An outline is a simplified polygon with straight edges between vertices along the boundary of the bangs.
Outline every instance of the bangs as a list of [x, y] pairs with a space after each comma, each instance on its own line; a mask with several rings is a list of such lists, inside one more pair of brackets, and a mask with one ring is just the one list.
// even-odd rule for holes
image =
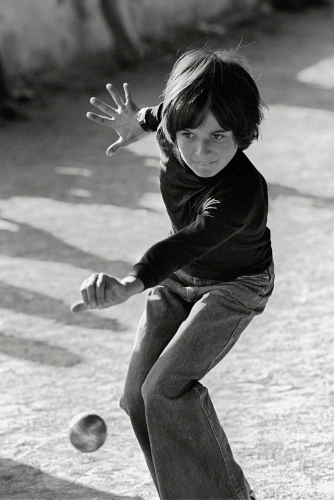
[[228, 116], [223, 117], [221, 112], [217, 112], [217, 99], [212, 88], [202, 90], [198, 95], [194, 96], [194, 91], [190, 92], [186, 92], [182, 95], [165, 110], [166, 121], [165, 119], [166, 128], [164, 131], [167, 138], [170, 138], [172, 142], [175, 142], [176, 134], [178, 131], [188, 129], [195, 129], [201, 126], [203, 122], [207, 119], [208, 113], [211, 112], [218, 122], [221, 127], [225, 130], [230, 130]]
[[185, 129], [194, 129], [200, 126], [204, 121], [210, 109], [210, 96], [208, 100], [204, 96], [202, 92], [197, 98], [190, 99], [186, 96], [182, 97], [182, 96], [178, 99], [174, 106], [171, 106], [168, 114], [170, 126], [169, 129], [170, 136], [175, 136], [176, 132]]

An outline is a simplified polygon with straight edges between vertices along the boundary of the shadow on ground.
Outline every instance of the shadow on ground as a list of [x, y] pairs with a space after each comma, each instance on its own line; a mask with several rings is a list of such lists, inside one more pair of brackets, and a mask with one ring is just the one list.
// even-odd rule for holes
[[8, 356], [31, 361], [39, 364], [62, 367], [71, 367], [81, 362], [81, 357], [71, 352], [64, 348], [50, 345], [45, 342], [27, 338], [19, 338], [13, 335], [0, 333], [0, 352]]
[[299, 197], [313, 200], [313, 205], [317, 207], [334, 207], [334, 197], [323, 197], [317, 196], [307, 193], [303, 193], [296, 189], [277, 184], [268, 184], [268, 194], [270, 199], [274, 200], [280, 196], [289, 197]]
[[71, 482], [53, 477], [33, 467], [6, 459], [0, 459], [0, 481], [1, 499], [6, 500], [107, 500], [143, 500], [142, 497], [132, 497], [115, 495], [97, 490], [86, 486], [82, 486]]
[[64, 304], [61, 300], [54, 299], [43, 294], [22, 288], [10, 285], [5, 282], [0, 281], [1, 294], [0, 295], [0, 308], [14, 311], [23, 314], [49, 319], [64, 325], [73, 325], [80, 326], [84, 328], [99, 329], [104, 329], [110, 331], [124, 331], [125, 327], [120, 324], [118, 320], [109, 318], [104, 318], [93, 314], [87, 311], [83, 314], [73, 314], [70, 310], [68, 304]]
[[[28, 197], [49, 199], [68, 203], [68, 210], [75, 204], [94, 205], [110, 205], [135, 209], [142, 208], [140, 202], [147, 192], [159, 193], [158, 176], [159, 158], [149, 153], [144, 156], [138, 156], [128, 150], [122, 150], [112, 158], [105, 156], [105, 150], [116, 138], [111, 134], [106, 138], [104, 129], [94, 124], [79, 127], [75, 116], [68, 126], [69, 130], [64, 130], [65, 125], [55, 119], [55, 124], [43, 126], [44, 115], [34, 117], [28, 125], [12, 125], [2, 130], [3, 140], [7, 145], [2, 154], [2, 161], [0, 199], [6, 200], [12, 197]], [[67, 95], [58, 95], [58, 108], [66, 107]], [[63, 145], [64, 136], [70, 138], [74, 134], [78, 135], [76, 145], [69, 141]], [[22, 145], [18, 151], [13, 154], [18, 136]], [[45, 143], [50, 143], [50, 147], [45, 151]], [[76, 104], [71, 103], [74, 113]], [[52, 135], [48, 129], [52, 127]]]
[[111, 261], [81, 250], [59, 239], [51, 233], [31, 226], [27, 224], [18, 222], [7, 218], [0, 219], [18, 230], [1, 230], [1, 238], [0, 253], [14, 258], [16, 257], [31, 258], [35, 260], [49, 261], [63, 263], [86, 269], [92, 269], [105, 270], [114, 275], [122, 275], [129, 271], [131, 264], [123, 260]]

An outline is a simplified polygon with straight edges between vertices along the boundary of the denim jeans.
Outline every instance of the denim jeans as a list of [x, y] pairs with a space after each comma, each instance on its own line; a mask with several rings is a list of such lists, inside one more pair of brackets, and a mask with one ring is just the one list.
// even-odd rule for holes
[[255, 275], [242, 276], [232, 282], [221, 282], [191, 277], [181, 270], [148, 292], [145, 309], [140, 321], [123, 394], [120, 404], [129, 416], [135, 433], [144, 455], [161, 500], [250, 500], [254, 497], [240, 467], [235, 461], [226, 436], [219, 422], [207, 389], [199, 381], [220, 361], [224, 358], [255, 315], [262, 313], [273, 290], [274, 282], [274, 268], [272, 264], [266, 271]]

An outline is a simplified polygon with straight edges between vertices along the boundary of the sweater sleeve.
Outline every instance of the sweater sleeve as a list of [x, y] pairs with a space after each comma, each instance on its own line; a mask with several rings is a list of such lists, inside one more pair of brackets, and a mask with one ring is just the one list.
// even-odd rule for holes
[[131, 274], [138, 277], [144, 284], [145, 289], [155, 286], [180, 268], [190, 264], [223, 244], [243, 229], [251, 217], [254, 204], [251, 199], [241, 198], [238, 201], [224, 198], [207, 200], [201, 212], [191, 224], [167, 238], [153, 245], [133, 267]]
[[144, 108], [144, 120], [141, 124], [142, 128], [147, 132], [153, 132], [157, 131], [158, 128], [161, 121], [163, 103], [160, 103], [160, 104], [154, 107], [150, 107]]

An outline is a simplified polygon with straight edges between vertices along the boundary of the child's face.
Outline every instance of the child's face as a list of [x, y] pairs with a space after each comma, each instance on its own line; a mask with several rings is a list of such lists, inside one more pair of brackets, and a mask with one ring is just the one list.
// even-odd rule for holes
[[232, 131], [227, 131], [223, 130], [212, 113], [209, 112], [206, 119], [198, 128], [181, 130], [176, 133], [176, 140], [178, 148], [182, 158], [191, 170], [197, 175], [201, 177], [211, 177], [219, 173], [228, 164], [235, 154], [238, 147]]

